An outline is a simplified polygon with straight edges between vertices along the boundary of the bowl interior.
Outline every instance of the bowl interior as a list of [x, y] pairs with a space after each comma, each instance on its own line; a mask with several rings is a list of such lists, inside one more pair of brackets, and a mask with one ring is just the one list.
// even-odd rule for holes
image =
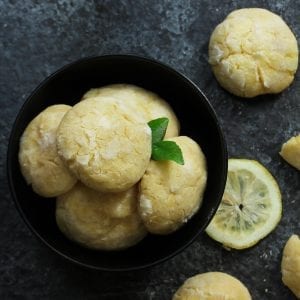
[[[28, 225], [48, 246], [68, 259], [86, 266], [103, 270], [128, 270], [137, 269], [157, 263], [170, 257], [177, 253], [185, 247], [200, 233], [204, 230], [217, 208], [224, 189], [227, 171], [227, 157], [226, 146], [214, 112], [210, 105], [199, 89], [183, 76], [166, 66], [151, 60], [130, 56], [105, 56], [103, 57], [84, 59], [63, 68], [45, 80], [33, 93], [24, 104], [15, 122], [11, 135], [8, 151], [8, 176], [12, 193], [20, 212]], [[158, 94], [172, 106], [181, 124], [181, 135], [189, 136], [198, 142], [206, 156], [208, 165], [208, 179], [202, 207], [194, 217], [183, 227], [172, 235], [160, 236], [149, 235], [137, 245], [127, 250], [114, 252], [95, 251], [83, 248], [65, 238], [58, 228], [55, 222], [55, 199], [49, 199], [41, 198], [32, 191], [31, 187], [27, 186], [21, 174], [18, 162], [19, 140], [24, 130], [28, 124], [37, 114], [50, 105], [62, 103], [73, 105], [78, 102], [84, 93], [90, 88], [102, 86], [114, 83], [131, 83], [152, 91]]]

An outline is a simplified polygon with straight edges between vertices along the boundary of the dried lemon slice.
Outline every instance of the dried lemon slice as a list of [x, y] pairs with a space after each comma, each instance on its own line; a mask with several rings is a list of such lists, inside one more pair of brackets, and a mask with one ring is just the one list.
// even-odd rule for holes
[[276, 226], [281, 219], [282, 207], [281, 194], [277, 183], [267, 169], [255, 160], [241, 159], [229, 159], [227, 180], [224, 194], [220, 205], [215, 215], [206, 230], [207, 234], [212, 238], [221, 243], [226, 247], [237, 249], [243, 249], [252, 246], [271, 232]]

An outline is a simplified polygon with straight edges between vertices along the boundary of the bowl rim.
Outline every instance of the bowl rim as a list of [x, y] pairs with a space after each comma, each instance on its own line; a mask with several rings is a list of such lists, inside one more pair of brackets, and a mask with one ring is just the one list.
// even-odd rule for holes
[[[228, 167], [228, 153], [226, 140], [216, 113], [212, 105], [202, 91], [194, 82], [181, 72], [175, 69], [171, 66], [165, 63], [150, 57], [132, 54], [104, 54], [106, 55], [93, 56], [89, 56], [75, 60], [64, 65], [49, 75], [37, 85], [37, 87], [31, 92], [22, 105], [18, 112], [12, 125], [8, 142], [6, 161], [6, 170], [8, 181], [9, 189], [16, 207], [23, 220], [28, 227], [41, 242], [57, 254], [73, 264], [92, 270], [114, 272], [124, 272], [142, 270], [162, 263], [172, 258], [181, 252], [193, 243], [196, 239], [206, 228], [216, 212], [221, 201], [226, 182]], [[218, 195], [218, 203], [206, 220], [203, 227], [205, 229], [200, 231], [183, 245], [168, 255], [152, 262], [133, 267], [117, 268], [110, 268], [97, 266], [87, 263], [82, 262], [65, 254], [53, 246], [36, 231], [22, 209], [15, 191], [12, 176], [12, 169], [10, 165], [13, 158], [11, 149], [16, 129], [22, 114], [31, 98], [44, 86], [48, 84], [51, 80], [71, 67], [78, 64], [96, 60], [105, 60], [108, 59], [114, 59], [140, 61], [160, 67], [177, 76], [197, 92], [198, 95], [203, 98], [205, 105], [210, 112], [211, 116], [215, 122], [220, 139], [222, 157], [224, 157], [222, 164], [223, 171], [221, 175], [222, 181], [220, 184], [220, 189]]]

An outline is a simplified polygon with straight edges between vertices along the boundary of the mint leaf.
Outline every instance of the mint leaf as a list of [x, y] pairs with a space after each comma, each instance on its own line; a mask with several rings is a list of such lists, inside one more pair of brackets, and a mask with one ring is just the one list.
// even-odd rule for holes
[[152, 159], [155, 160], [159, 161], [164, 160], [171, 160], [181, 165], [184, 165], [184, 161], [181, 149], [179, 147], [174, 141], [161, 141], [154, 143], [152, 146]]
[[162, 118], [160, 118], [152, 120], [149, 123], [148, 121], [148, 125], [151, 129], [152, 133], [152, 145], [158, 142], [162, 141], [165, 135], [169, 121], [169, 119], [164, 117]]
[[148, 122], [148, 126], [151, 128], [152, 134], [152, 154], [151, 159], [159, 161], [166, 160], [170, 160], [174, 161], [179, 164], [184, 165], [184, 161], [181, 149], [179, 147], [174, 141], [163, 141], [168, 125], [170, 119], [163, 117], [161, 118], [155, 119]]

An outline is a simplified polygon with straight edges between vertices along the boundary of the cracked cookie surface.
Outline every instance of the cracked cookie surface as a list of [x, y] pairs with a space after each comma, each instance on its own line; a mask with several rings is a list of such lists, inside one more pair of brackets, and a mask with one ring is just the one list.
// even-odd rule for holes
[[137, 212], [137, 196], [138, 190], [137, 185], [124, 192], [107, 194], [98, 192], [87, 187], [78, 182], [69, 192], [57, 198], [56, 205], [56, 221], [61, 231], [70, 239], [86, 247], [101, 250], [118, 250], [127, 248], [137, 243], [144, 238], [147, 232], [141, 221], [141, 219]]
[[57, 129], [63, 116], [71, 109], [71, 106], [61, 104], [50, 106], [43, 111], [31, 121], [25, 130], [20, 140], [19, 161], [22, 173], [27, 183], [32, 185], [33, 190], [38, 194], [44, 197], [55, 197], [68, 191], [77, 181], [75, 177], [71, 174], [58, 155], [56, 147], [56, 137]]
[[165, 137], [165, 138], [177, 136], [179, 135], [179, 130], [180, 126], [177, 117], [168, 103], [156, 94], [137, 86], [129, 84], [114, 84], [106, 86], [92, 89], [85, 93], [82, 100], [107, 96], [116, 98], [120, 100], [135, 112], [140, 117], [142, 121], [147, 122], [157, 118], [166, 117], [169, 119], [169, 122]]
[[140, 121], [131, 110], [118, 99], [107, 97], [100, 99], [89, 99], [78, 103], [65, 115], [58, 129], [57, 138], [58, 153], [75, 176], [87, 186], [101, 192], [119, 192], [127, 190], [140, 180], [144, 173], [149, 162], [151, 154], [151, 131], [148, 125]]
[[291, 84], [298, 66], [298, 50], [297, 41], [293, 33], [284, 21], [277, 15], [265, 9], [255, 8], [235, 10], [227, 16], [225, 20], [216, 27], [211, 36], [209, 46], [209, 61], [216, 77], [221, 86], [230, 92], [238, 96], [245, 97], [254, 97], [261, 94], [274, 93], [279, 93]]
[[299, 236], [294, 234], [290, 237], [285, 246], [283, 251], [283, 255], [281, 264], [282, 280], [285, 285], [293, 292], [298, 299], [300, 299], [300, 288], [299, 284], [300, 280], [300, 241]]
[[284, 159], [291, 165], [300, 171], [300, 133], [299, 135], [292, 137], [286, 142], [283, 144], [281, 149], [280, 154], [282, 157]]
[[141, 181], [140, 186], [139, 209], [143, 221], [149, 232], [157, 234], [168, 234], [176, 230], [189, 220], [197, 211], [201, 205], [207, 179], [206, 160], [199, 145], [189, 137], [183, 136], [167, 139], [175, 142], [181, 148], [184, 159], [184, 165], [180, 165], [172, 161], [151, 161]]
[[236, 278], [228, 274], [221, 272], [206, 272], [208, 273], [199, 274], [195, 276], [188, 278], [184, 283], [177, 291], [174, 295], [172, 299], [175, 300], [215, 300], [219, 299], [234, 300], [252, 300], [251, 296], [248, 290], [244, 284]]

